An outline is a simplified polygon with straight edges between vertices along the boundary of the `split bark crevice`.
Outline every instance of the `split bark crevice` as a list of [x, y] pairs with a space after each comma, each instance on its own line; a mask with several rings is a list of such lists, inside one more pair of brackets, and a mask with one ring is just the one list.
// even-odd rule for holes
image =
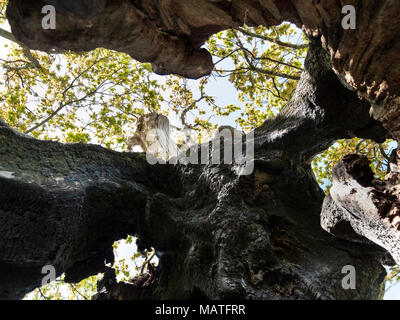
[[[40, 285], [42, 266], [55, 265], [58, 275], [65, 273], [67, 281], [76, 282], [90, 275], [105, 271], [106, 277], [99, 285], [98, 299], [205, 299], [378, 299], [383, 295], [385, 272], [382, 263], [393, 263], [386, 250], [397, 259], [395, 229], [385, 223], [375, 231], [373, 222], [367, 224], [363, 203], [351, 201], [352, 190], [343, 196], [337, 191], [326, 197], [315, 180], [310, 163], [313, 156], [341, 138], [360, 137], [383, 141], [392, 133], [388, 125], [393, 118], [381, 122], [390, 132], [370, 116], [370, 104], [358, 97], [362, 94], [377, 105], [386, 102], [400, 92], [398, 60], [392, 59], [398, 42], [382, 50], [382, 42], [361, 44], [373, 31], [368, 23], [381, 28], [382, 17], [399, 8], [398, 2], [385, 0], [377, 13], [360, 20], [361, 37], [339, 29], [340, 9], [337, 1], [247, 1], [112, 1], [86, 0], [74, 5], [69, 1], [10, 0], [7, 15], [16, 38], [31, 48], [45, 50], [88, 50], [101, 46], [126, 52], [141, 61], [152, 62], [158, 73], [175, 73], [195, 78], [212, 71], [211, 57], [201, 46], [209, 36], [220, 30], [243, 25], [277, 25], [286, 19], [303, 27], [312, 40], [303, 74], [294, 97], [276, 118], [271, 119], [255, 130], [255, 171], [249, 176], [239, 176], [233, 165], [149, 165], [144, 154], [114, 152], [92, 145], [69, 145], [35, 140], [19, 134], [0, 121], [0, 298], [21, 298], [27, 292]], [[111, 244], [129, 234], [139, 236], [139, 249], [155, 247], [160, 257], [159, 267], [151, 274], [134, 279], [129, 284], [118, 284], [113, 273], [104, 264], [113, 260]], [[369, 210], [381, 205], [394, 199], [377, 186], [359, 184], [361, 170], [351, 171], [344, 160], [335, 170], [334, 190], [343, 190], [337, 183], [353, 183], [358, 191], [368, 193], [375, 187]], [[54, 4], [59, 10], [56, 31], [41, 30], [41, 6], [45, 3]], [[357, 271], [357, 290], [344, 290], [341, 284], [343, 278], [342, 267], [353, 264]], [[382, 38], [388, 42], [397, 29], [389, 28]], [[353, 91], [344, 87], [338, 73], [352, 85]], [[362, 9], [371, 11], [371, 0]], [[390, 179], [397, 182], [394, 170]], [[357, 57], [359, 64], [349, 63]], [[386, 248], [376, 245], [366, 237]]]
[[[334, 168], [333, 175], [333, 185], [330, 192], [330, 196], [326, 198], [322, 212], [322, 224], [325, 229], [330, 232], [337, 235], [333, 229], [337, 229], [338, 225], [347, 222], [357, 234], [369, 239], [388, 250], [398, 265], [400, 262], [400, 252], [399, 248], [400, 238], [400, 205], [398, 183], [394, 184], [390, 183], [390, 180], [383, 181], [379, 179], [375, 179], [368, 160], [365, 156], [357, 154], [348, 155]], [[338, 207], [333, 215], [331, 205]]]

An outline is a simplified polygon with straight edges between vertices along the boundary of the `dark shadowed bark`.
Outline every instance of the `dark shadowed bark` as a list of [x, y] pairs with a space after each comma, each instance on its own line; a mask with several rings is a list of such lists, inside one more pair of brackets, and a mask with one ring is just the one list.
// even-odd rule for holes
[[[214, 32], [245, 23], [249, 25], [275, 25], [287, 19], [304, 28], [311, 40], [303, 74], [293, 98], [276, 118], [267, 121], [254, 132], [254, 172], [250, 175], [238, 175], [238, 165], [148, 165], [144, 154], [112, 152], [93, 145], [69, 145], [35, 140], [17, 133], [0, 122], [0, 298], [19, 298], [40, 284], [42, 266], [52, 264], [59, 274], [66, 273], [66, 281], [75, 282], [99, 272], [105, 272], [105, 277], [99, 284], [98, 299], [374, 299], [382, 297], [385, 273], [382, 263], [394, 264], [388, 250], [398, 262], [397, 235], [397, 174], [394, 161], [390, 187], [373, 180], [360, 156], [347, 157], [334, 171], [335, 180], [332, 194], [326, 197], [316, 182], [311, 167], [311, 158], [340, 138], [362, 137], [382, 142], [390, 135], [370, 114], [370, 103], [358, 97], [363, 96], [374, 102], [374, 114], [395, 138], [397, 132], [390, 130], [394, 118], [380, 116], [375, 112], [391, 105], [395, 115], [397, 106], [393, 97], [399, 93], [399, 61], [393, 59], [398, 41], [388, 46], [398, 28], [385, 30], [378, 44], [360, 42], [373, 31], [369, 26], [382, 24], [382, 16], [400, 8], [397, 1], [380, 1], [375, 7], [370, 0], [358, 12], [363, 14], [359, 34], [340, 30], [340, 7], [337, 1], [321, 1], [315, 6], [311, 0], [219, 1], [81, 1], [82, 7], [69, 5], [66, 1], [45, 1], [59, 8], [57, 30], [42, 31], [40, 8], [45, 2], [10, 0], [7, 14], [16, 38], [30, 47], [43, 50], [86, 50], [102, 46], [126, 52], [139, 60], [152, 62], [159, 73], [176, 73], [189, 77], [199, 77], [212, 71], [211, 56], [199, 46]], [[135, 278], [129, 283], [117, 283], [113, 271], [105, 267], [104, 261], [113, 261], [111, 244], [129, 234], [139, 235], [139, 249], [154, 247], [160, 255], [160, 264], [151, 274]], [[342, 267], [353, 265], [357, 272], [357, 290], [342, 289]], [[356, 196], [360, 193], [368, 195], [369, 203]], [[343, 85], [345, 80], [353, 86], [351, 91]], [[361, 54], [357, 66], [351, 62]], [[391, 69], [385, 67], [390, 61]]]

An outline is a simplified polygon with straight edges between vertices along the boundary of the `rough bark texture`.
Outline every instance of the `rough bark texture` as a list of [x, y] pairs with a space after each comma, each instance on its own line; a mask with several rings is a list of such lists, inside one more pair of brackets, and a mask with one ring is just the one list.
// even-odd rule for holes
[[[250, 26], [262, 25], [267, 26], [277, 25], [288, 20], [303, 28], [307, 34], [314, 37], [321, 37], [323, 45], [330, 53], [335, 71], [339, 74], [345, 74], [348, 82], [356, 89], [364, 92], [372, 99], [383, 99], [389, 94], [397, 96], [400, 92], [400, 63], [398, 57], [400, 42], [397, 35], [400, 28], [400, 22], [397, 18], [400, 10], [400, 3], [395, 0], [368, 0], [362, 1], [350, 0], [343, 4], [335, 0], [314, 1], [310, 0], [178, 0], [159, 1], [147, 0], [115, 0], [59, 1], [11, 0], [9, 5], [8, 14], [14, 34], [17, 39], [33, 48], [44, 50], [56, 49], [89, 50], [99, 46], [103, 46], [129, 53], [137, 60], [155, 63], [155, 72], [166, 73], [175, 73], [190, 77], [199, 77], [212, 71], [211, 56], [200, 48], [211, 35], [221, 30], [246, 24]], [[42, 30], [41, 25], [41, 9], [45, 3], [54, 4], [58, 9], [57, 30]], [[346, 3], [356, 6], [358, 18], [356, 30], [345, 30], [341, 27], [342, 15], [342, 8]]]
[[[192, 78], [197, 78], [210, 73], [213, 68], [211, 55], [201, 46], [212, 34], [228, 28], [241, 26], [245, 23], [250, 26], [262, 25], [267, 26], [277, 25], [285, 21], [290, 21], [304, 30], [307, 35], [320, 38], [323, 46], [330, 54], [333, 70], [339, 75], [362, 96], [372, 101], [372, 112], [375, 118], [383, 123], [395, 138], [399, 138], [400, 126], [400, 103], [396, 98], [400, 93], [400, 61], [397, 56], [400, 49], [400, 41], [397, 35], [400, 30], [400, 21], [397, 17], [400, 10], [400, 2], [396, 0], [349, 0], [342, 3], [336, 0], [315, 1], [311, 0], [146, 0], [91, 0], [79, 1], [47, 0], [43, 1], [29, 0], [10, 0], [7, 13], [15, 38], [34, 49], [61, 52], [65, 50], [85, 51], [100, 47], [104, 47], [125, 52], [141, 62], [152, 62], [155, 73], [164, 74], [173, 73]], [[53, 4], [57, 10], [57, 30], [44, 30], [41, 26], [42, 17], [41, 8], [46, 4]], [[344, 30], [341, 26], [343, 16], [341, 12], [344, 5], [353, 5], [357, 12], [357, 30]]]
[[[371, 240], [385, 248], [390, 252], [397, 263], [400, 263], [400, 232], [400, 208], [398, 198], [398, 184], [394, 187], [383, 181], [375, 179], [367, 158], [361, 155], [353, 154], [345, 157], [334, 169], [333, 176], [334, 180], [330, 195], [325, 200], [322, 213], [323, 227], [328, 231], [339, 236], [351, 236], [351, 234], [338, 234], [341, 224], [350, 225], [353, 230], [358, 234], [363, 236]], [[331, 214], [333, 205], [335, 213]]]
[[[391, 130], [397, 113], [396, 95], [400, 93], [400, 63], [397, 57], [400, 3], [396, 0], [367, 1], [347, 1], [356, 5], [359, 16], [357, 31], [345, 31], [340, 27], [342, 6], [339, 1], [283, 0], [243, 0], [95, 1], [56, 1], [10, 0], [7, 13], [15, 38], [32, 48], [43, 50], [88, 50], [101, 46], [126, 52], [141, 61], [152, 62], [157, 73], [173, 73], [195, 78], [210, 73], [212, 69], [211, 57], [201, 46], [208, 37], [219, 30], [242, 25], [276, 25], [287, 19], [303, 28], [312, 39], [305, 69], [295, 95], [279, 115], [255, 130], [255, 170], [251, 176], [238, 176], [237, 165], [148, 165], [143, 154], [123, 154], [88, 145], [68, 145], [34, 140], [17, 133], [0, 122], [0, 298], [18, 298], [40, 284], [42, 265], [53, 264], [59, 274], [65, 272], [69, 281], [77, 281], [98, 272], [107, 272], [99, 287], [98, 299], [146, 299], [150, 298], [217, 299], [375, 299], [381, 297], [385, 273], [382, 263], [394, 263], [386, 251], [366, 238], [370, 239], [389, 250], [398, 262], [396, 206], [397, 171], [391, 171], [392, 186], [379, 185], [371, 179], [364, 161], [354, 156], [346, 159], [335, 170], [335, 191], [326, 198], [320, 218], [324, 195], [314, 179], [310, 163], [313, 156], [328, 147], [337, 139], [357, 136], [382, 141], [389, 135], [381, 125], [370, 117], [370, 104], [357, 96], [364, 96], [374, 103], [373, 115], [396, 137], [396, 130]], [[111, 243], [128, 234], [138, 234], [141, 249], [153, 247], [160, 253], [160, 266], [150, 274], [126, 284], [118, 284], [112, 271], [104, 267], [104, 260], [112, 261]], [[41, 8], [47, 2], [58, 8], [56, 30], [41, 30]], [[357, 271], [357, 290], [344, 290], [341, 285], [344, 265], [354, 265]], [[352, 194], [365, 193], [370, 202], [363, 202]], [[338, 74], [354, 87], [352, 91], [343, 86]], [[351, 183], [356, 191], [339, 187]], [[390, 108], [391, 116], [386, 118], [387, 113], [377, 111]]]

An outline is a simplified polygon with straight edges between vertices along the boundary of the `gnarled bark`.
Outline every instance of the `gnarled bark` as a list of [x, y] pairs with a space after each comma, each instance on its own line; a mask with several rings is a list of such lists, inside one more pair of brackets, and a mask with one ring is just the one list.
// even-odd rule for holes
[[[149, 168], [144, 154], [120, 154], [92, 145], [65, 145], [57, 143], [39, 141], [18, 135], [3, 123], [0, 127], [0, 231], [1, 237], [0, 252], [0, 297], [19, 297], [40, 284], [42, 266], [53, 265], [59, 275], [65, 271], [67, 275], [67, 281], [76, 281], [105, 270], [105, 261], [113, 262], [112, 244], [115, 240], [130, 234], [140, 233], [146, 236], [147, 230], [156, 227], [157, 221], [149, 223], [146, 213], [146, 207], [152, 194], [161, 191], [168, 197], [179, 193], [179, 188], [172, 190], [168, 187], [176, 177], [169, 170], [174, 170], [165, 166]], [[175, 236], [167, 235], [171, 239], [163, 242], [165, 246]]]
[[[356, 8], [357, 22], [355, 30], [343, 30], [342, 25], [342, 9], [344, 4], [333, 0], [314, 1], [310, 0], [172, 0], [165, 1], [131, 0], [90, 0], [75, 2], [64, 0], [10, 0], [7, 13], [15, 38], [33, 49], [61, 52], [65, 50], [85, 51], [100, 47], [126, 52], [139, 61], [152, 63], [154, 72], [161, 74], [173, 73], [192, 78], [198, 78], [210, 73], [213, 69], [211, 56], [202, 46], [209, 37], [221, 30], [241, 26], [245, 23], [250, 26], [273, 26], [288, 20], [302, 28], [308, 36], [320, 38], [323, 46], [330, 54], [333, 70], [361, 95], [372, 102], [372, 113], [392, 134], [394, 138], [398, 139], [400, 106], [397, 97], [400, 93], [400, 60], [398, 59], [400, 22], [397, 18], [400, 7], [399, 0], [366, 0], [362, 1], [350, 0], [345, 5], [352, 5]], [[41, 8], [46, 4], [53, 4], [57, 10], [57, 30], [43, 30], [41, 24], [42, 17]]]
[[[400, 63], [398, 57], [400, 42], [397, 35], [400, 28], [400, 23], [397, 17], [400, 7], [400, 3], [395, 0], [371, 0], [359, 1], [351, 0], [346, 3], [355, 6], [357, 14], [357, 30], [343, 30], [342, 25], [342, 5], [339, 1], [325, 0], [317, 2], [310, 0], [178, 0], [160, 1], [150, 0], [115, 0], [111, 1], [97, 0], [79, 1], [79, 5], [66, 0], [62, 1], [10, 0], [7, 13], [15, 38], [32, 48], [47, 51], [54, 49], [58, 51], [67, 50], [89, 50], [101, 46], [131, 54], [138, 61], [153, 62], [155, 73], [174, 73], [189, 77], [200, 77], [211, 72], [213, 68], [210, 55], [200, 48], [212, 34], [228, 28], [241, 26], [245, 23], [250, 26], [262, 25], [267, 26], [278, 25], [284, 21], [289, 21], [304, 29], [309, 36], [321, 38], [324, 47], [329, 51], [336, 73], [344, 75], [349, 83], [357, 90], [372, 100], [381, 101], [385, 98], [400, 94]], [[41, 9], [45, 3], [53, 4], [58, 10], [56, 30], [43, 30], [41, 26]]]
[[[77, 281], [92, 274], [105, 271], [104, 260], [112, 261], [111, 243], [127, 234], [138, 234], [142, 248], [151, 246], [161, 253], [160, 265], [150, 287], [147, 281], [134, 280], [134, 284], [123, 285], [108, 281], [98, 298], [200, 298], [295, 299], [376, 298], [381, 295], [385, 272], [381, 264], [387, 252], [371, 243], [346, 242], [331, 236], [320, 228], [319, 216], [324, 195], [314, 179], [309, 159], [339, 137], [348, 137], [362, 131], [368, 138], [383, 139], [387, 132], [368, 115], [368, 105], [359, 100], [355, 93], [344, 88], [332, 72], [317, 41], [311, 45], [304, 74], [293, 99], [278, 117], [255, 131], [255, 172], [249, 176], [239, 176], [231, 165], [148, 165], [143, 154], [127, 154], [114, 152], [90, 145], [69, 145], [33, 140], [17, 134], [5, 125], [1, 126], [1, 196], [2, 240], [1, 261], [2, 269], [14, 270], [13, 276], [2, 272], [1, 291], [3, 297], [18, 297], [40, 284], [42, 265], [53, 264], [59, 274], [65, 272], [67, 281]], [[358, 291], [346, 291], [341, 287], [342, 267], [349, 264], [358, 266]], [[340, 113], [334, 112], [336, 104], [350, 105]], [[358, 121], [353, 121], [351, 116], [357, 110]]]
[[[349, 201], [352, 189], [343, 198], [335, 191], [325, 200], [321, 224], [336, 237], [321, 229], [320, 216], [324, 195], [314, 179], [310, 163], [313, 156], [340, 138], [360, 137], [383, 141], [389, 134], [369, 114], [370, 104], [357, 97], [362, 95], [375, 103], [374, 115], [390, 130], [394, 118], [376, 114], [377, 106], [387, 107], [399, 93], [398, 24], [387, 25], [386, 20], [399, 12], [400, 4], [395, 0], [357, 2], [358, 29], [352, 32], [341, 29], [341, 7], [338, 1], [259, 0], [109, 1], [81, 1], [81, 6], [65, 1], [10, 0], [7, 13], [15, 37], [33, 49], [62, 51], [67, 49], [88, 50], [101, 46], [126, 52], [141, 61], [152, 62], [157, 73], [174, 73], [194, 78], [210, 73], [213, 67], [210, 55], [201, 46], [209, 36], [221, 30], [242, 25], [276, 25], [287, 19], [303, 28], [312, 40], [303, 75], [293, 98], [278, 116], [254, 131], [255, 169], [251, 176], [238, 175], [237, 165], [148, 165], [143, 154], [119, 153], [88, 145], [69, 145], [33, 140], [18, 134], [4, 124], [0, 125], [0, 284], [0, 297], [17, 298], [40, 284], [42, 265], [53, 264], [59, 274], [65, 272], [67, 281], [76, 281], [99, 272], [107, 272], [97, 298], [111, 298], [310, 299], [376, 299], [382, 295], [385, 272], [382, 263], [391, 263], [386, 251], [365, 238], [370, 238], [386, 248], [397, 260], [397, 247], [375, 239], [387, 236], [386, 231], [395, 230], [387, 225], [377, 233], [369, 223], [351, 221], [360, 202]], [[141, 248], [154, 247], [160, 254], [160, 265], [151, 275], [133, 280], [130, 284], [116, 284], [113, 273], [104, 266], [104, 260], [112, 261], [111, 243], [127, 234], [138, 234]], [[46, 2], [58, 8], [56, 30], [41, 30], [41, 8]], [[344, 290], [341, 285], [344, 265], [354, 265], [357, 271], [357, 290]], [[344, 183], [356, 181], [359, 174], [338, 168], [336, 178]], [[353, 86], [353, 91], [346, 89], [338, 78], [338, 74]], [[357, 192], [371, 187], [354, 183]], [[382, 203], [377, 192], [374, 207]], [[320, 47], [329, 51], [330, 58]]]

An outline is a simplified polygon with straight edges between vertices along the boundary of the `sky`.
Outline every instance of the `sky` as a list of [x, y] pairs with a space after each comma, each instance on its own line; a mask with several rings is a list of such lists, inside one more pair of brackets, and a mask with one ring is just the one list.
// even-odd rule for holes
[[[227, 105], [234, 104], [239, 106], [243, 104], [237, 100], [237, 92], [231, 83], [225, 78], [220, 78], [216, 79], [210, 78], [208, 88], [208, 93], [216, 98], [216, 104], [221, 105]], [[122, 241], [119, 249], [115, 251], [117, 261], [123, 259], [128, 262], [134, 251], [136, 253], [136, 247], [134, 243], [128, 244]], [[385, 300], [400, 300], [400, 283], [389, 288], [384, 297]], [[229, 125], [236, 127], [234, 120], [236, 117], [234, 113], [229, 116], [225, 117], [214, 118], [212, 122], [217, 123], [220, 125]], [[3, 46], [11, 42], [0, 37], [0, 59], [4, 59], [7, 54], [7, 49]], [[195, 81], [189, 81], [194, 89], [195, 97], [198, 92]], [[177, 119], [171, 116], [170, 120], [173, 125], [180, 125]], [[0, 27], [9, 31], [9, 26], [3, 23]], [[154, 77], [163, 82], [165, 78], [155, 75]], [[134, 273], [133, 264], [130, 264], [130, 269], [132, 274]], [[190, 123], [190, 114], [189, 116], [189, 121]]]

